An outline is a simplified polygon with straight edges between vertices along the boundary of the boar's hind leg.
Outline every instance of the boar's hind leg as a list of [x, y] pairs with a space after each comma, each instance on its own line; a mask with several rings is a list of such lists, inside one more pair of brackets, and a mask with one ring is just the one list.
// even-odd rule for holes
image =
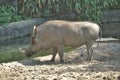
[[53, 50], [52, 58], [51, 61], [55, 61], [55, 59], [57, 52], [57, 47], [54, 47]]
[[92, 60], [92, 56], [93, 50], [92, 46], [94, 42], [95, 41], [92, 41], [86, 44], [87, 52], [87, 61], [91, 61]]
[[60, 58], [60, 62], [64, 62], [63, 58], [64, 56], [63, 51], [64, 53], [64, 46], [63, 45], [59, 45], [57, 48]]

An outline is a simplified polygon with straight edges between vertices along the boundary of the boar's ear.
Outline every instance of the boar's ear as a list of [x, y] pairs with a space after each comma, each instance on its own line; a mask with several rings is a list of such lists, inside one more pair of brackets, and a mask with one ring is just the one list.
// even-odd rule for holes
[[37, 32], [37, 28], [34, 24], [33, 33], [36, 34]]

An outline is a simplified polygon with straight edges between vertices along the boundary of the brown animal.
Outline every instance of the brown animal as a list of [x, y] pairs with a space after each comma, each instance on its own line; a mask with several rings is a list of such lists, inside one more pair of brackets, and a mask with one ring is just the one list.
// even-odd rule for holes
[[96, 39], [98, 39], [99, 38], [100, 28], [97, 24], [90, 22], [85, 21], [81, 22], [74, 22], [59, 20], [50, 20], [52, 21], [48, 21], [44, 23], [37, 27], [35, 26], [34, 25], [33, 32], [30, 46], [28, 50], [26, 50], [26, 54], [27, 56], [31, 56], [37, 52], [38, 51], [42, 49], [48, 49], [52, 48], [53, 50], [53, 55], [51, 60], [54, 61], [55, 61], [55, 57], [58, 51], [60, 57], [60, 61], [62, 62], [64, 61], [63, 58], [64, 55], [63, 54], [65, 45], [67, 48], [67, 46], [72, 47], [79, 47], [85, 44], [87, 49], [87, 55], [88, 53], [87, 60], [90, 61], [91, 59], [93, 50], [92, 47], [93, 43], [95, 43]]

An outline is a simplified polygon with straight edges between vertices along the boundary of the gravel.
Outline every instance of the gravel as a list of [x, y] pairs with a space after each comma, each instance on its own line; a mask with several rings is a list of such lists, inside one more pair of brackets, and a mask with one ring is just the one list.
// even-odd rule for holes
[[97, 48], [95, 43], [94, 48], [93, 58], [91, 62], [86, 61], [86, 59], [87, 55], [85, 46], [83, 46], [72, 51], [65, 53], [65, 61], [64, 63], [60, 63], [59, 61], [59, 57], [57, 54], [57, 58], [55, 62], [48, 61], [51, 59], [51, 55], [46, 56], [26, 59], [20, 61], [16, 61], [7, 63], [1, 63], [0, 66], [0, 80], [120, 80], [120, 43], [118, 42], [110, 42], [108, 43], [100, 43], [99, 48], [98, 46]]

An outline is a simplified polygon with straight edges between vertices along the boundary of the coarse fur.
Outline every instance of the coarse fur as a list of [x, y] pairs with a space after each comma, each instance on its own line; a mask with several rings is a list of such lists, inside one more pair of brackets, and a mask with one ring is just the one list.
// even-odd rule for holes
[[[60, 57], [60, 61], [62, 62], [64, 61], [63, 58], [64, 47], [68, 46], [71, 47], [79, 47], [85, 44], [87, 49], [87, 53], [88, 55], [87, 60], [89, 60], [90, 62], [92, 55], [93, 50], [92, 47], [93, 43], [99, 38], [100, 29], [99, 25], [98, 25], [95, 23], [90, 22], [86, 21], [76, 22], [67, 21], [59, 20], [50, 20], [52, 21], [48, 21], [44, 23], [37, 27], [34, 27], [32, 36], [31, 43], [29, 50], [32, 52], [36, 52], [42, 49], [48, 49], [53, 48], [53, 54], [52, 61], [56, 60], [55, 59], [56, 53], [58, 52]], [[29, 54], [28, 52], [27, 54]]]

